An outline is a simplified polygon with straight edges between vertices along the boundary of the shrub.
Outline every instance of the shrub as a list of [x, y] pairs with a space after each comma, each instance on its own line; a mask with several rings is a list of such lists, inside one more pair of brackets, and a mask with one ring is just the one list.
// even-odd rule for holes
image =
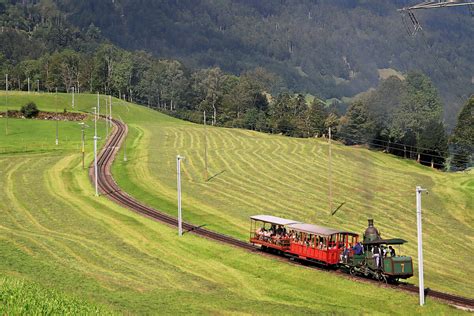
[[35, 103], [33, 102], [29, 102], [29, 103], [23, 106], [20, 111], [26, 118], [30, 118], [35, 117], [38, 115], [39, 111]]

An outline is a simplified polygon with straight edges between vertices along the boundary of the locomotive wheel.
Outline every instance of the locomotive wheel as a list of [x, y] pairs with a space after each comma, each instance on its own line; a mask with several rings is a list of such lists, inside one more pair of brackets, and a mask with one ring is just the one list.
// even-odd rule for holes
[[356, 271], [354, 267], [351, 267], [349, 270], [350, 275], [355, 276], [357, 272]]
[[378, 281], [382, 282], [386, 284], [388, 283], [388, 281], [386, 277], [386, 276], [381, 273], [377, 273], [376, 276]]

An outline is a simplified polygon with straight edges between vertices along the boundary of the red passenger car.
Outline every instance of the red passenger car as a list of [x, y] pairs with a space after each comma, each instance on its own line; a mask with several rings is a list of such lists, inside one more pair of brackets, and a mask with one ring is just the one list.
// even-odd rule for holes
[[358, 241], [358, 234], [351, 232], [324, 227], [310, 224], [299, 223], [287, 225], [290, 232], [290, 248], [289, 253], [303, 259], [320, 262], [329, 265], [333, 265], [337, 264], [341, 261], [341, 257], [345, 249], [351, 249]]
[[358, 242], [358, 234], [351, 232], [340, 230], [309, 224], [301, 223], [296, 221], [268, 215], [257, 215], [251, 216], [250, 239], [250, 243], [259, 245], [264, 249], [271, 248], [285, 253], [292, 256], [311, 261], [314, 261], [328, 265], [336, 265], [341, 261], [344, 251], [351, 251], [352, 247]]

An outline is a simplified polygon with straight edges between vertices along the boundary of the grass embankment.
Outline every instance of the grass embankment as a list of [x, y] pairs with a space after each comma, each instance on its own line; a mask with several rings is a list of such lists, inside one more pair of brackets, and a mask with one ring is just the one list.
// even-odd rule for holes
[[[175, 230], [135, 214], [116, 205], [103, 197], [95, 198], [86, 171], [80, 167], [80, 154], [73, 150], [60, 152], [56, 151], [32, 153], [0, 154], [0, 219], [0, 273], [38, 283], [42, 287], [51, 288], [73, 298], [119, 312], [132, 313], [223, 313], [292, 314], [334, 312], [346, 314], [363, 313], [456, 313], [454, 309], [432, 301], [424, 308], [417, 307], [417, 297], [396, 291], [347, 280], [328, 273], [291, 265], [277, 260], [255, 255], [188, 234], [179, 239]], [[158, 115], [161, 119], [160, 124], [172, 123], [172, 120], [138, 107], [123, 108], [116, 111], [123, 111], [122, 115], [150, 122]], [[35, 125], [41, 122], [33, 122], [28, 132], [32, 134], [31, 141], [35, 138]], [[0, 132], [0, 142], [9, 142], [7, 136]], [[138, 148], [137, 140], [132, 133], [133, 145]], [[132, 165], [137, 161], [137, 156], [133, 156]]]
[[53, 290], [47, 290], [35, 284], [9, 278], [0, 278], [0, 314], [5, 315], [72, 315], [111, 314], [107, 310], [90, 304], [86, 302], [64, 296], [63, 294]]
[[[186, 156], [183, 166], [183, 196], [184, 218], [192, 223], [244, 239], [248, 236], [248, 215], [263, 213], [352, 230], [361, 233], [365, 230], [368, 218], [373, 218], [383, 237], [399, 237], [410, 241], [401, 251], [413, 257], [416, 263], [416, 234], [415, 185], [429, 189], [429, 194], [423, 196], [425, 269], [426, 286], [440, 290], [474, 298], [474, 265], [470, 264], [474, 235], [474, 176], [466, 173], [445, 173], [421, 166], [412, 161], [365, 149], [334, 144], [332, 150], [333, 210], [342, 203], [346, 203], [334, 216], [330, 216], [328, 201], [328, 143], [318, 139], [298, 139], [265, 134], [244, 130], [207, 127], [209, 178], [206, 182], [204, 168], [204, 130], [202, 126], [173, 119], [158, 113], [151, 113], [147, 118], [134, 110], [126, 117], [130, 127], [128, 163], [118, 160], [112, 169], [119, 185], [142, 201], [176, 215], [176, 154]], [[415, 276], [410, 282], [418, 282]]]

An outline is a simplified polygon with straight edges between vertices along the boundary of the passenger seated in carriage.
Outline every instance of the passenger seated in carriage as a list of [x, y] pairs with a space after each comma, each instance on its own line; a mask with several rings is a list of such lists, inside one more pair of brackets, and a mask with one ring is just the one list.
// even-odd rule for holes
[[340, 257], [341, 261], [347, 262], [348, 257], [351, 256], [352, 252], [353, 251], [351, 246], [349, 244], [344, 250], [342, 253]]
[[356, 255], [362, 255], [363, 253], [363, 248], [360, 242], [358, 242], [353, 248], [355, 256]]
[[258, 239], [263, 240], [267, 233], [267, 229], [266, 231], [265, 227], [261, 227], [256, 230], [256, 234]]

